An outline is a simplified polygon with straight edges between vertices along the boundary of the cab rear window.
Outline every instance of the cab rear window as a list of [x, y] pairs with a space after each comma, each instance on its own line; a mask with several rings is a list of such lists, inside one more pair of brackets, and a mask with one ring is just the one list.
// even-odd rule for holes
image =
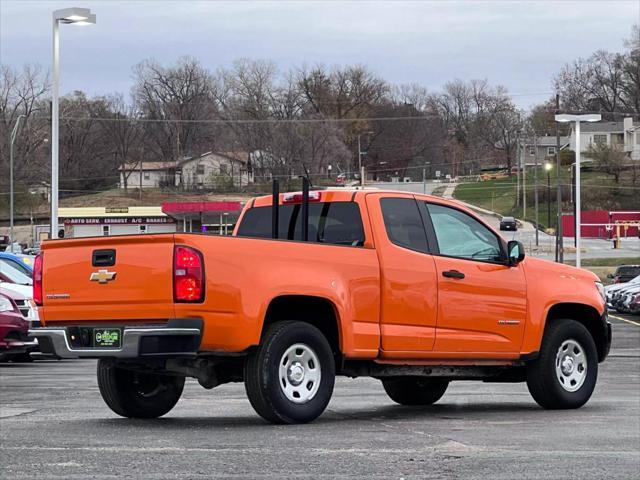
[[[352, 246], [362, 246], [364, 242], [364, 232], [359, 206], [354, 202], [326, 202], [309, 204], [309, 217], [308, 238], [310, 242]], [[238, 236], [245, 237], [272, 238], [272, 206], [250, 208], [243, 217], [237, 233]], [[279, 206], [278, 239], [302, 240], [302, 225], [301, 204]]]

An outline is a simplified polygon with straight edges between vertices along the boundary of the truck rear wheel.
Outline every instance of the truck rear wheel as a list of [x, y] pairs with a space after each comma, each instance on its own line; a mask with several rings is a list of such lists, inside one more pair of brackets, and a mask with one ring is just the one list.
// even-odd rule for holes
[[118, 367], [116, 363], [108, 359], [102, 359], [98, 360], [97, 374], [98, 386], [103, 399], [108, 406], [118, 415], [131, 418], [157, 418], [169, 412], [176, 404], [180, 398], [184, 387], [185, 378], [183, 377], [138, 372]]
[[244, 376], [246, 393], [252, 406], [258, 414], [266, 420], [273, 423], [304, 423], [312, 421], [322, 414], [331, 399], [335, 380], [335, 365], [332, 350], [325, 336], [316, 327], [303, 322], [285, 321], [276, 323], [270, 326], [257, 350], [248, 356], [245, 362]]
[[412, 377], [400, 377], [396, 378], [386, 378], [381, 381], [386, 393], [393, 401], [401, 405], [410, 406], [419, 406], [430, 405], [438, 401], [444, 394], [449, 384], [449, 380], [434, 378]]
[[546, 329], [538, 358], [527, 365], [527, 386], [534, 400], [541, 406], [548, 409], [567, 409], [578, 408], [585, 404], [591, 396], [596, 384], [598, 369], [598, 358], [595, 343], [590, 333], [583, 325], [576, 321], [567, 319], [555, 321]]

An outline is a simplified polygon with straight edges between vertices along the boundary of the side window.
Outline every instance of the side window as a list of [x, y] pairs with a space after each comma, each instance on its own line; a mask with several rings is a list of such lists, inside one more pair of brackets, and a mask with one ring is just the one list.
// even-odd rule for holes
[[425, 229], [419, 212], [417, 203], [414, 199], [408, 198], [382, 198], [381, 203], [382, 214], [389, 240], [396, 245], [413, 250], [424, 252], [428, 251]]
[[428, 209], [438, 243], [440, 254], [450, 256], [483, 261], [501, 261], [502, 257], [500, 242], [497, 236], [490, 230], [472, 217], [456, 209], [434, 204], [427, 204]]

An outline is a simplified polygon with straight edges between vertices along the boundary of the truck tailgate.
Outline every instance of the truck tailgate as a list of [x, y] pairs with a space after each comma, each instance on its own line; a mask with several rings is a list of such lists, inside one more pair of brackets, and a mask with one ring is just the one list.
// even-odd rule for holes
[[159, 320], [164, 321], [175, 316], [172, 279], [174, 238], [171, 234], [101, 237], [50, 241], [43, 244], [43, 305], [40, 309], [41, 318], [45, 324], [60, 322], [104, 321]]

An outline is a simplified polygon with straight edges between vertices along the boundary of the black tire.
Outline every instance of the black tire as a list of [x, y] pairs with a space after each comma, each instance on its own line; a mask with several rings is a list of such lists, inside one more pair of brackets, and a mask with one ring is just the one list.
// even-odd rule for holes
[[[576, 321], [567, 319], [554, 320], [546, 329], [538, 358], [528, 364], [526, 373], [528, 389], [535, 401], [545, 409], [571, 409], [578, 408], [585, 404], [591, 396], [596, 385], [598, 370], [598, 357], [595, 343], [590, 333], [583, 325]], [[568, 345], [568, 352], [571, 356], [575, 350], [571, 343], [565, 344], [565, 342], [575, 342], [582, 350], [586, 363], [581, 366], [584, 372], [582, 383], [572, 380], [564, 380], [570, 378], [556, 372], [556, 362], [562, 371], [563, 356], [560, 350], [564, 345]], [[580, 372], [580, 363], [571, 360], [569, 367]], [[577, 390], [569, 392], [568, 388]]]
[[[314, 420], [322, 414], [331, 399], [335, 380], [335, 363], [332, 349], [322, 332], [312, 325], [303, 322], [289, 321], [277, 322], [269, 327], [256, 351], [249, 355], [245, 361], [244, 374], [245, 387], [248, 398], [255, 411], [267, 421], [277, 424], [307, 423]], [[320, 379], [317, 385], [307, 377], [309, 371], [301, 366], [305, 372], [299, 386], [295, 387], [305, 395], [310, 395], [308, 401], [298, 395], [301, 403], [297, 403], [285, 394], [285, 386], [289, 380], [280, 378], [281, 361], [285, 360], [284, 356], [297, 343], [311, 350], [318, 360], [317, 366], [312, 362], [307, 362], [307, 367], [319, 368]], [[316, 393], [311, 394], [304, 391], [303, 387]]]
[[131, 418], [156, 418], [166, 414], [174, 407], [180, 398], [183, 390], [185, 381], [185, 377], [163, 375], [152, 373], [143, 373], [125, 369], [118, 366], [113, 360], [105, 359], [99, 359], [97, 369], [97, 377], [99, 389], [103, 399], [112, 411], [121, 416]]
[[445, 393], [449, 383], [447, 379], [416, 377], [392, 377], [387, 379], [382, 379], [382, 383], [385, 391], [390, 398], [395, 402], [401, 405], [410, 406], [422, 406], [431, 405], [439, 400]]

